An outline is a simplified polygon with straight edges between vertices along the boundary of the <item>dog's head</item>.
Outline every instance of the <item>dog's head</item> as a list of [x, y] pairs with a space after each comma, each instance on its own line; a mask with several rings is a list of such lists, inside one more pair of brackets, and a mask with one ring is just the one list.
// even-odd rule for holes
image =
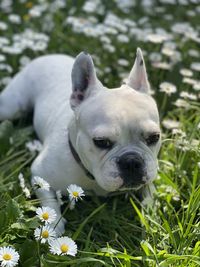
[[100, 187], [107, 191], [114, 191], [123, 188], [133, 188], [137, 189], [151, 181], [156, 177], [157, 169], [157, 156], [160, 146], [160, 138], [159, 117], [156, 104], [149, 93], [150, 88], [146, 72], [145, 64], [141, 50], [137, 49], [136, 59], [126, 83], [118, 88], [112, 89], [105, 88], [96, 76], [95, 70], [91, 56], [83, 52], [79, 54], [75, 60], [72, 72], [72, 93], [70, 103], [75, 115], [74, 119], [71, 126], [72, 129], [70, 133], [73, 145], [83, 164], [95, 178]]

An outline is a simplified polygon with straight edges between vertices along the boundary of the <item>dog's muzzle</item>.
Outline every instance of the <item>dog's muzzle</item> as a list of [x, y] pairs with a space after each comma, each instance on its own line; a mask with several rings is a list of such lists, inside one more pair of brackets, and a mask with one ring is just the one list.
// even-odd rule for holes
[[116, 160], [117, 165], [119, 169], [120, 175], [124, 182], [123, 186], [131, 187], [136, 187], [146, 183], [146, 180], [147, 172], [144, 159], [140, 153], [132, 151], [128, 152], [126, 152], [120, 155]]

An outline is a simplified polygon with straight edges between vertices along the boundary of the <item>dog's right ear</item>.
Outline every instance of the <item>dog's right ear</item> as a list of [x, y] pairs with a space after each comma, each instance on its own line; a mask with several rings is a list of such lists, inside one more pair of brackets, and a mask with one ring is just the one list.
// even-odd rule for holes
[[137, 48], [137, 50], [135, 62], [133, 67], [130, 73], [127, 81], [127, 85], [128, 85], [134, 89], [143, 93], [149, 94], [150, 90], [150, 87], [147, 75], [145, 64], [142, 52], [140, 48]]
[[94, 66], [93, 61], [90, 55], [85, 52], [81, 52], [76, 58], [72, 69], [71, 80], [72, 78], [72, 92], [70, 100], [70, 105], [73, 110], [81, 104], [92, 92], [96, 91], [97, 85], [99, 81], [96, 76], [96, 74]]

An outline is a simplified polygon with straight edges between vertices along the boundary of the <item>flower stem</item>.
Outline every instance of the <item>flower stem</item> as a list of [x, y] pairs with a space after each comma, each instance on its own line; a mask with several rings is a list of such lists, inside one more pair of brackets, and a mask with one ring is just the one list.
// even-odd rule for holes
[[37, 241], [37, 252], [39, 260], [39, 267], [41, 267], [41, 263], [40, 250], [40, 241]]
[[56, 227], [61, 220], [63, 218], [70, 206], [70, 202], [69, 202], [62, 214], [57, 222], [54, 227], [54, 231]]

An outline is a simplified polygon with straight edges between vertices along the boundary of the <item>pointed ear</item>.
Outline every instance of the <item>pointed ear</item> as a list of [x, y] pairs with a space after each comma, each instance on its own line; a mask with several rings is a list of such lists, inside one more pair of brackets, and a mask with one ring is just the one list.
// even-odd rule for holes
[[136, 90], [145, 93], [149, 93], [150, 91], [150, 87], [147, 76], [145, 64], [141, 49], [139, 48], [137, 48], [136, 57], [134, 65], [130, 73], [126, 83], [131, 87]]
[[95, 85], [99, 82], [96, 76], [96, 74], [93, 62], [91, 56], [85, 52], [81, 52], [75, 59], [74, 65], [73, 65], [71, 77], [72, 81], [72, 92], [70, 100], [70, 104], [72, 109], [74, 109], [78, 106], [83, 102], [85, 98], [87, 98], [91, 91], [95, 90], [96, 86]]

